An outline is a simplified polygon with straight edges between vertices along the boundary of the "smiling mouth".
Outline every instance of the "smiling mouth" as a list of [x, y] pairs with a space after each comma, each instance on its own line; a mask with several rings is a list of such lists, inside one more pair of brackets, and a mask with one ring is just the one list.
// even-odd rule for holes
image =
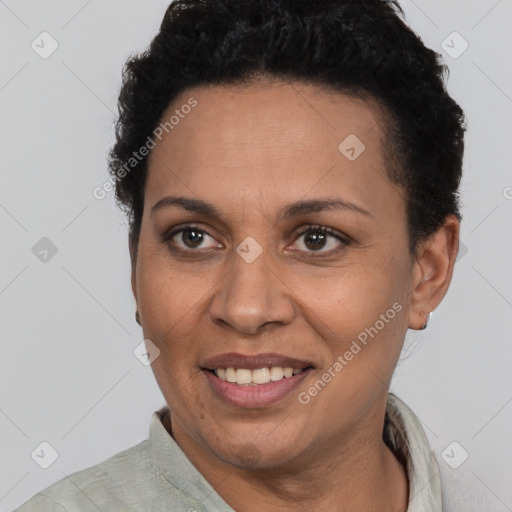
[[257, 386], [279, 381], [290, 378], [312, 367], [298, 368], [273, 366], [254, 369], [236, 368], [232, 367], [222, 368], [217, 368], [209, 371], [217, 376], [221, 380], [230, 383], [242, 386]]
[[201, 362], [200, 368], [215, 395], [232, 406], [243, 409], [254, 409], [270, 407], [291, 395], [311, 373], [316, 368], [311, 360], [294, 358], [280, 354], [270, 353], [264, 353], [252, 355], [232, 352], [215, 355]]

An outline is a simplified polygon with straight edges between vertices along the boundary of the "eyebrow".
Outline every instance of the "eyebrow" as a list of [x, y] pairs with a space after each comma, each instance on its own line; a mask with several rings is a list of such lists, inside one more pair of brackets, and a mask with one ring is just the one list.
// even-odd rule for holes
[[287, 205], [280, 214], [280, 219], [287, 219], [301, 215], [329, 210], [342, 210], [361, 214], [369, 217], [373, 217], [371, 213], [363, 208], [353, 203], [338, 199], [331, 199], [317, 199], [300, 201]]
[[[299, 201], [286, 205], [279, 216], [280, 220], [286, 220], [301, 215], [330, 210], [342, 210], [361, 214], [369, 217], [373, 217], [371, 213], [363, 208], [353, 203], [338, 199], [316, 199]], [[219, 218], [223, 216], [218, 209], [213, 205], [202, 200], [198, 199], [179, 196], [166, 196], [155, 204], [151, 210], [151, 216], [154, 216], [156, 212], [166, 207], [177, 206], [187, 211], [214, 218]]]
[[185, 210], [206, 216], [213, 217], [221, 217], [220, 213], [213, 205], [202, 200], [192, 198], [171, 196], [166, 196], [154, 205], [151, 210], [151, 217], [158, 211], [166, 207], [177, 206]]

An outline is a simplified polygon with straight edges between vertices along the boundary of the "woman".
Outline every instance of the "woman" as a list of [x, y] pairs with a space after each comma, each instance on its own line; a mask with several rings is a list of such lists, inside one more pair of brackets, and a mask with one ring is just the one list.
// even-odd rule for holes
[[458, 250], [460, 214], [457, 200], [463, 157], [464, 115], [444, 88], [442, 63], [401, 20], [397, 2], [333, 0], [180, 0], [169, 6], [160, 30], [147, 52], [128, 61], [119, 102], [120, 115], [110, 165], [118, 201], [129, 215], [132, 286], [149, 359], [167, 405], [153, 415], [149, 440], [57, 483], [18, 509], [24, 512], [33, 510], [176, 511], [290, 511], [303, 510], [407, 512], [441, 511], [443, 499], [439, 469], [418, 419], [388, 388], [408, 329], [423, 329], [449, 287]]

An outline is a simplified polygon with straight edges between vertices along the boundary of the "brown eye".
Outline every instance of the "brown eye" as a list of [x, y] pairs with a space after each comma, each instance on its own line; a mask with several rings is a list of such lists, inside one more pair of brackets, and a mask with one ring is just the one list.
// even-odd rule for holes
[[182, 231], [181, 239], [184, 244], [188, 247], [194, 249], [201, 245], [203, 241], [204, 237], [202, 232], [198, 230], [194, 229], [187, 229]]
[[305, 252], [328, 253], [335, 251], [349, 244], [348, 240], [330, 228], [319, 226], [317, 227], [309, 227], [298, 235], [297, 242], [297, 249]]
[[324, 233], [316, 231], [318, 232], [309, 232], [305, 235], [304, 239], [304, 243], [307, 248], [314, 251], [318, 250], [323, 248], [327, 242], [327, 237]]
[[205, 231], [195, 226], [186, 226], [179, 229], [177, 229], [164, 238], [164, 242], [177, 250], [199, 252], [200, 249], [207, 249], [219, 247], [220, 245], [216, 240]]

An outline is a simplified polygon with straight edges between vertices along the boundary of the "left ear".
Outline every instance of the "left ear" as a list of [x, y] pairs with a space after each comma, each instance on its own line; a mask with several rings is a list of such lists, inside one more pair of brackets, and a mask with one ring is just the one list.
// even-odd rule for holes
[[444, 224], [420, 246], [412, 268], [412, 286], [408, 320], [410, 328], [420, 330], [424, 326], [427, 314], [434, 310], [440, 303], [444, 297], [449, 287], [452, 278], [455, 261], [458, 253], [460, 223], [455, 215], [450, 214], [446, 218]]

